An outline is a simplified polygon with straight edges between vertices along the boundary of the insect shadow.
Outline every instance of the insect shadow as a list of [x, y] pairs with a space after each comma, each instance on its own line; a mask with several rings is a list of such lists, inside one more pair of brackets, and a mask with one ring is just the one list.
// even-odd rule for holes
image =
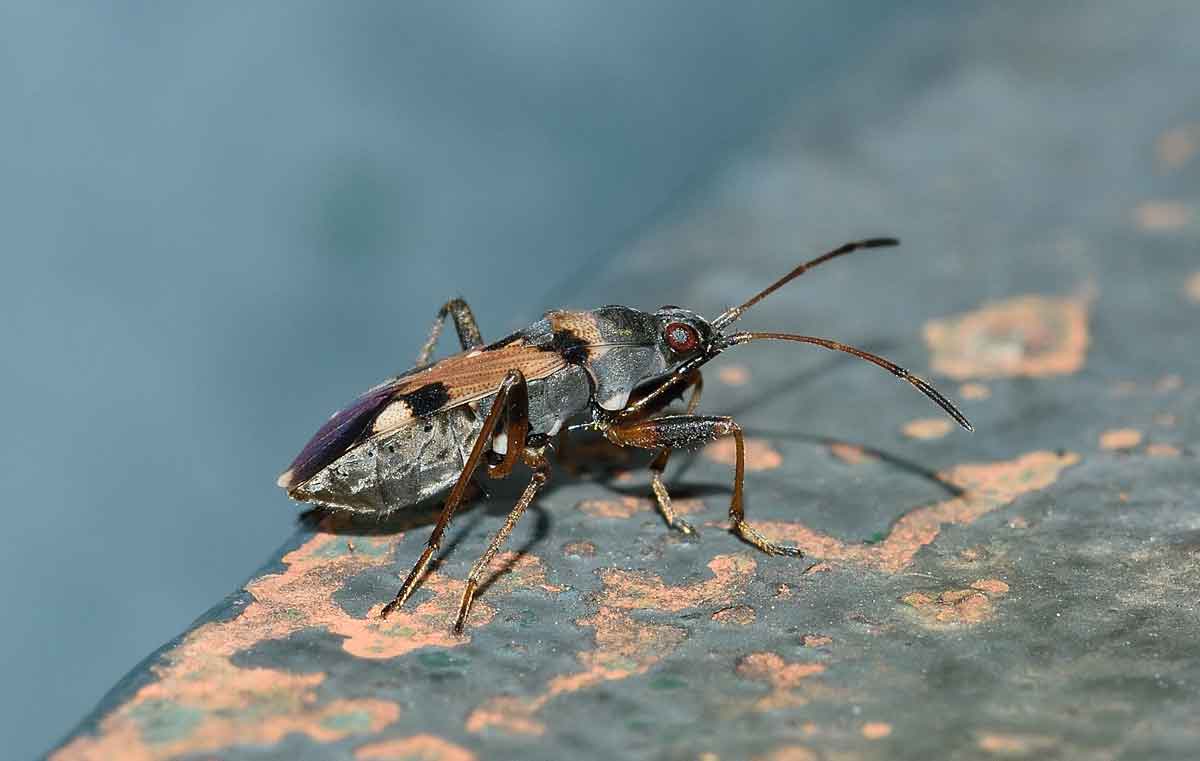
[[[308, 531], [351, 536], [387, 536], [416, 530], [435, 523], [442, 508], [443, 497], [433, 497], [413, 507], [394, 511], [386, 516], [350, 514], [318, 506], [302, 512], [296, 521]], [[490, 489], [483, 486], [483, 479], [477, 479], [472, 497], [464, 504], [461, 512], [467, 519], [458, 523], [451, 532], [444, 550], [431, 566], [430, 571], [436, 570], [468, 536], [481, 534], [476, 530], [484, 518], [508, 515], [507, 505], [519, 491], [512, 481], [491, 482], [496, 488]], [[480, 586], [481, 593], [512, 570], [519, 561], [551, 534], [552, 520], [547, 509], [536, 501], [528, 508], [534, 519], [533, 530], [526, 542], [516, 548], [503, 564], [483, 580]], [[546, 488], [546, 494], [552, 494], [555, 488], [552, 484]]]

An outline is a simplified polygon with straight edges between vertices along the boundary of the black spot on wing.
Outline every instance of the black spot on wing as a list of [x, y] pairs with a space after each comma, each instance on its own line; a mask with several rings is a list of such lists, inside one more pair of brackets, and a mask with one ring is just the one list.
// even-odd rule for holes
[[342, 455], [360, 441], [382, 409], [391, 400], [395, 388], [389, 385], [371, 390], [359, 397], [348, 407], [338, 412], [321, 427], [291, 464], [287, 477], [289, 485], [296, 485], [306, 481]]
[[426, 384], [410, 392], [396, 395], [396, 399], [404, 402], [415, 417], [424, 417], [438, 411], [449, 401], [450, 397], [446, 384], [440, 381]]
[[546, 351], [554, 351], [560, 354], [567, 363], [574, 364], [581, 364], [586, 361], [588, 353], [588, 345], [586, 341], [569, 329], [559, 329], [554, 331], [551, 342], [539, 348]]

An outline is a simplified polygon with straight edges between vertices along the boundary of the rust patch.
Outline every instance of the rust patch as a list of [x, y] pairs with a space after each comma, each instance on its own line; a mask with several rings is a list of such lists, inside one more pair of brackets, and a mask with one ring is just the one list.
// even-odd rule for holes
[[510, 734], [539, 736], [545, 732], [545, 725], [535, 716], [549, 701], [560, 695], [581, 690], [606, 681], [623, 679], [645, 672], [675, 649], [686, 638], [686, 631], [679, 627], [638, 621], [625, 612], [602, 606], [593, 617], [578, 620], [576, 624], [594, 628], [596, 647], [578, 654], [583, 671], [553, 678], [542, 693], [531, 698], [504, 696], [490, 699], [470, 713], [466, 722], [467, 731], [477, 733], [491, 728]]
[[605, 569], [599, 573], [604, 586], [597, 597], [599, 607], [595, 615], [575, 622], [595, 630], [595, 647], [577, 655], [582, 671], [553, 678], [542, 692], [530, 698], [503, 696], [490, 699], [470, 713], [466, 721], [466, 730], [475, 733], [493, 729], [510, 734], [539, 736], [545, 732], [545, 727], [536, 715], [549, 702], [560, 695], [585, 689], [607, 681], [618, 680], [644, 673], [672, 652], [686, 637], [686, 630], [676, 626], [643, 622], [633, 618], [626, 610], [650, 608], [673, 611], [704, 605], [730, 605], [732, 600], [742, 595], [756, 568], [756, 561], [744, 555], [716, 556], [708, 565], [715, 578], [689, 585], [667, 586], [660, 577], [645, 572]]
[[861, 446], [840, 442], [834, 442], [829, 445], [829, 450], [832, 455], [843, 462], [850, 465], [857, 465], [872, 460], [876, 459], [873, 455], [869, 453]]
[[756, 561], [746, 554], [716, 556], [708, 565], [715, 578], [694, 584], [678, 586], [666, 586], [661, 576], [645, 571], [631, 571], [620, 569], [605, 569], [600, 573], [604, 586], [599, 598], [600, 605], [626, 609], [639, 609], [650, 608], [673, 612], [701, 606], [727, 606], [743, 594], [757, 567]]
[[1005, 756], [1023, 756], [1042, 753], [1051, 749], [1057, 745], [1057, 741], [1053, 738], [1045, 736], [991, 733], [986, 733], [979, 736], [977, 744], [980, 749], [993, 754]]
[[1143, 436], [1141, 432], [1135, 429], [1124, 428], [1126, 429], [1114, 429], [1103, 432], [1099, 438], [1099, 445], [1101, 449], [1112, 451], [1130, 450], [1136, 447], [1142, 442]]
[[[745, 466], [747, 471], [752, 472], [776, 469], [782, 464], [782, 456], [768, 441], [758, 438], [745, 438]], [[704, 456], [713, 461], [731, 466], [735, 464], [736, 446], [734, 439], [730, 437], [726, 437], [711, 443], [703, 449]]]
[[997, 579], [985, 579], [976, 582], [967, 589], [948, 589], [934, 596], [921, 592], [913, 592], [904, 596], [901, 601], [914, 609], [924, 624], [932, 628], [942, 628], [960, 625], [973, 625], [988, 620], [994, 614], [992, 600], [1006, 595], [1009, 588], [1005, 582]]
[[1159, 200], [1152, 200], [1138, 205], [1134, 211], [1134, 220], [1140, 229], [1147, 232], [1172, 232], [1187, 226], [1192, 222], [1193, 211], [1189, 205], [1177, 201]]
[[975, 582], [971, 585], [972, 588], [986, 593], [992, 596], [1001, 596], [1007, 594], [1010, 588], [1007, 583], [999, 579], [982, 579]]
[[565, 556], [586, 557], [590, 557], [595, 555], [597, 550], [596, 545], [588, 541], [576, 541], [574, 542], [569, 542], [563, 545], [562, 549]]
[[[937, 537], [943, 524], [969, 525], [984, 515], [1011, 503], [1024, 494], [1046, 488], [1054, 483], [1064, 469], [1079, 462], [1078, 454], [1036, 451], [1009, 461], [961, 465], [939, 475], [939, 479], [962, 490], [961, 496], [913, 509], [896, 521], [882, 541], [871, 544], [849, 543], [796, 522], [759, 522], [758, 526], [767, 536], [796, 544], [808, 554], [828, 560], [838, 560], [872, 567], [891, 573], [898, 572], [910, 563], [918, 551]], [[830, 568], [827, 563], [821, 563], [805, 571], [811, 573]]]
[[1187, 280], [1185, 286], [1185, 293], [1188, 299], [1194, 303], [1200, 304], [1200, 270], [1190, 276]]
[[806, 634], [801, 639], [801, 644], [806, 647], [814, 648], [827, 646], [832, 643], [832, 639], [828, 636], [816, 634]]
[[959, 389], [959, 394], [963, 399], [972, 401], [989, 399], [991, 395], [991, 390], [988, 386], [978, 383], [963, 383]]
[[[236, 745], [276, 743], [289, 733], [301, 733], [322, 744], [380, 730], [397, 719], [401, 709], [392, 702], [370, 699], [320, 701], [316, 688], [326, 679], [324, 674], [293, 674], [275, 669], [238, 667], [232, 657], [264, 641], [281, 639], [305, 629], [319, 628], [342, 636], [346, 652], [364, 658], [388, 658], [428, 646], [459, 647], [470, 638], [451, 636], [447, 622], [454, 616], [464, 584], [432, 572], [421, 587], [434, 593], [432, 599], [380, 622], [376, 605], [363, 620], [348, 615], [332, 598], [351, 577], [369, 568], [393, 564], [392, 552], [401, 534], [387, 537], [359, 536], [351, 540], [333, 533], [318, 533], [283, 558], [284, 571], [259, 577], [245, 587], [254, 598], [235, 619], [208, 623], [193, 630], [152, 669], [158, 680], [145, 686], [101, 721], [97, 734], [78, 737], [51, 757], [55, 760], [102, 758], [156, 759], [213, 752]], [[492, 564], [493, 570], [511, 566], [511, 571], [497, 578], [492, 589], [501, 594], [515, 586], [540, 585], [549, 592], [558, 589], [546, 583], [541, 563], [536, 558], [506, 553]], [[470, 622], [477, 626], [492, 619], [495, 610], [481, 599]]]
[[948, 434], [952, 428], [951, 421], [941, 418], [924, 418], [911, 421], [905, 424], [902, 429], [902, 433], [909, 438], [921, 440], [931, 440], [941, 438]]
[[1024, 296], [987, 305], [976, 311], [926, 323], [923, 336], [933, 355], [931, 364], [935, 370], [957, 380], [1009, 377], [1043, 377], [1075, 373], [1083, 366], [1089, 341], [1087, 318], [1087, 298], [1052, 298], [1037, 296]]
[[[640, 513], [648, 513], [657, 509], [654, 501], [641, 497], [627, 496], [613, 499], [584, 499], [576, 506], [579, 510], [592, 517], [613, 519], [628, 518]], [[671, 504], [676, 513], [684, 515], [700, 512], [704, 509], [704, 501], [697, 499], [672, 499]]]
[[820, 757], [812, 750], [803, 746], [795, 745], [789, 745], [774, 749], [764, 756], [757, 756], [753, 757], [753, 761], [820, 761]]
[[870, 740], [877, 740], [890, 736], [893, 730], [892, 725], [886, 722], [880, 722], [868, 722], [863, 725], [860, 731], [863, 737]]
[[729, 364], [720, 368], [718, 372], [718, 377], [721, 382], [727, 385], [736, 386], [746, 385], [750, 379], [750, 372], [746, 366], [735, 364]]
[[407, 738], [382, 741], [359, 747], [353, 756], [360, 761], [476, 761], [477, 755], [462, 747], [437, 736], [427, 734], [420, 734]]
[[756, 612], [754, 608], [746, 605], [738, 605], [721, 609], [712, 614], [711, 620], [718, 623], [728, 625], [746, 626], [752, 624], [756, 621]]
[[1145, 451], [1148, 456], [1163, 458], [1173, 458], [1181, 456], [1182, 452], [1179, 448], [1173, 445], [1164, 443], [1153, 443], [1146, 446]]
[[760, 710], [772, 710], [806, 704], [807, 699], [794, 691], [803, 680], [825, 671], [825, 665], [818, 663], [788, 663], [778, 654], [771, 652], [757, 652], [743, 657], [738, 663], [736, 669], [738, 675], [744, 678], [767, 683], [772, 689], [771, 693], [758, 701], [756, 707]]
[[1186, 124], [1171, 129], [1160, 135], [1155, 144], [1155, 154], [1160, 171], [1171, 171], [1178, 170], [1191, 160], [1200, 146], [1200, 124]]

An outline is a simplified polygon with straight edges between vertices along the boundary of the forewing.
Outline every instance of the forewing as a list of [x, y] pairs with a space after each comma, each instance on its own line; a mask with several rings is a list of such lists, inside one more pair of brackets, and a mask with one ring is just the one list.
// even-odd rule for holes
[[396, 392], [396, 383], [380, 385], [363, 394], [349, 406], [335, 414], [320, 428], [295, 459], [287, 471], [279, 478], [278, 483], [282, 488], [288, 489], [307, 480], [339, 457], [361, 439]]

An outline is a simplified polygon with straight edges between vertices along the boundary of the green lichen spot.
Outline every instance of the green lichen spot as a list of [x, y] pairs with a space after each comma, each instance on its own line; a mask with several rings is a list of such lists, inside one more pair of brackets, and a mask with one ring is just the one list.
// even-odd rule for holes
[[873, 534], [869, 537], [863, 540], [863, 543], [869, 545], [877, 544], [882, 542], [887, 538], [888, 534], [886, 531], [881, 531]]
[[345, 713], [332, 715], [323, 719], [321, 723], [323, 727], [338, 732], [350, 734], [362, 734], [370, 731], [372, 724], [372, 717], [367, 711], [352, 711]]
[[438, 650], [439, 651], [424, 651], [418, 654], [417, 659], [419, 663], [427, 668], [440, 670], [461, 668], [466, 666], [470, 662], [465, 658], [460, 658], [453, 656], [446, 652]]
[[130, 710], [129, 715], [137, 725], [146, 743], [158, 744], [176, 741], [188, 737], [195, 728], [203, 720], [204, 714], [200, 710], [164, 700], [151, 700], [135, 706]]
[[649, 683], [649, 688], [657, 690], [670, 690], [683, 688], [688, 686], [687, 682], [675, 676], [664, 674], [655, 677]]

